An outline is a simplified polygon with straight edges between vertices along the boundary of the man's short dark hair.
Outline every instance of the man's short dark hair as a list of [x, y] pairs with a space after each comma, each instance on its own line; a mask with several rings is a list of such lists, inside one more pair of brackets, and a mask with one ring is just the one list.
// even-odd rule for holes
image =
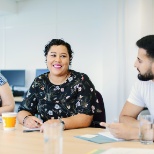
[[140, 39], [136, 42], [136, 45], [140, 48], [142, 48], [146, 50], [147, 54], [147, 56], [151, 57], [149, 58], [154, 58], [154, 35], [150, 35], [146, 36]]

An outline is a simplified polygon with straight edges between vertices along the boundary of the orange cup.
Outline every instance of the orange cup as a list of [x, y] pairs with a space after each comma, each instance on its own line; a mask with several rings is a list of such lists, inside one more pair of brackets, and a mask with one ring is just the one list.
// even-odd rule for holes
[[6, 113], [2, 113], [3, 127], [4, 130], [14, 130], [15, 128], [16, 123], [16, 119], [17, 113], [13, 112], [4, 112]]

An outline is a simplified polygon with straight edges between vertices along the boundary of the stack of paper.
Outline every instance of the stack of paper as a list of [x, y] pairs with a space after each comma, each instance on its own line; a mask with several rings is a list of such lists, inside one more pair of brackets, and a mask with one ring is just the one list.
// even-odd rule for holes
[[104, 131], [102, 132], [97, 133], [101, 135], [102, 135], [115, 140], [118, 141], [123, 141], [125, 139], [120, 139], [115, 137], [108, 131]]

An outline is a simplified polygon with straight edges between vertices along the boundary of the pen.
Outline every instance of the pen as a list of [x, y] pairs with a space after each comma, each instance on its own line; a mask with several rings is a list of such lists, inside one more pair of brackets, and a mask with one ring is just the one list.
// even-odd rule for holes
[[30, 132], [39, 131], [41, 130], [23, 130], [24, 134], [26, 132]]
[[34, 122], [36, 122], [36, 126], [39, 127], [43, 124], [43, 122], [40, 118], [41, 121], [40, 122], [36, 121]]
[[43, 124], [41, 123], [40, 123], [36, 121], [35, 121], [37, 126], [39, 127]]

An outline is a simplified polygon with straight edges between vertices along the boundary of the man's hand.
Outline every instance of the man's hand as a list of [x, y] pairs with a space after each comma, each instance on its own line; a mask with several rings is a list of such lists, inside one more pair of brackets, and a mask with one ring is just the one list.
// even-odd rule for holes
[[114, 137], [124, 139], [126, 140], [137, 139], [139, 138], [138, 131], [139, 131], [138, 128], [134, 127], [131, 127], [131, 126], [124, 123], [112, 123], [108, 124], [108, 123], [101, 122], [100, 125], [106, 127]]

